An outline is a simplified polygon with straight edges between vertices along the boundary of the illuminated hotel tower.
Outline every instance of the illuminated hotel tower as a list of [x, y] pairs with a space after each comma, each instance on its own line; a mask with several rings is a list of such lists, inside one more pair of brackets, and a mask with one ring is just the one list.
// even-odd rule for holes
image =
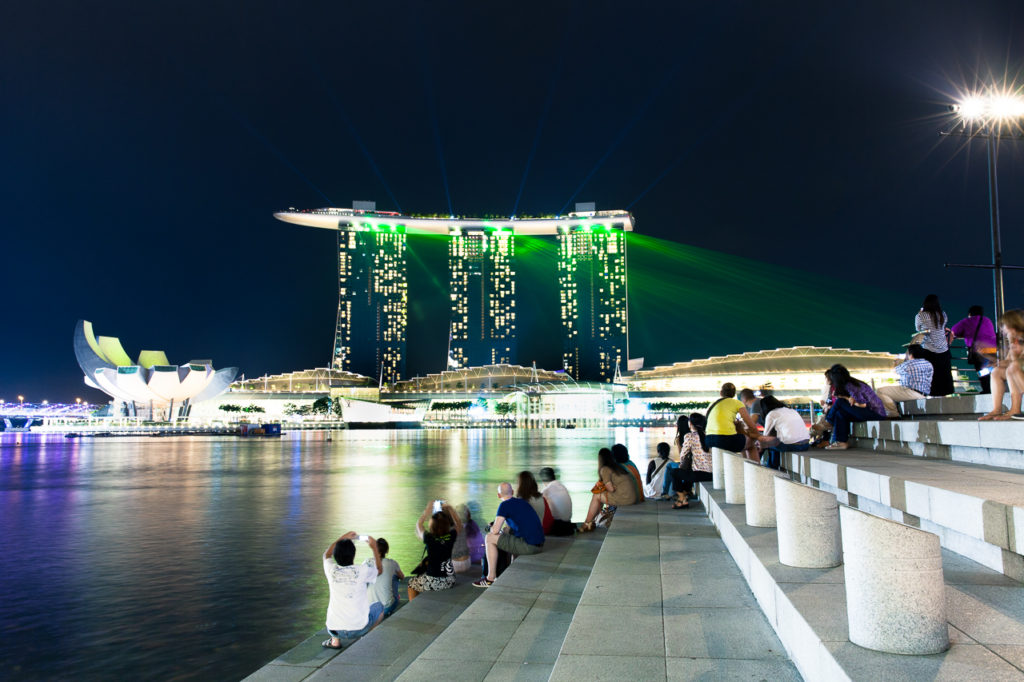
[[451, 314], [450, 337], [450, 364], [462, 367], [495, 364], [514, 364], [516, 360], [516, 327], [514, 253], [514, 236], [511, 228], [453, 226], [450, 230], [449, 253]]
[[558, 235], [558, 284], [560, 288], [564, 368], [577, 380], [612, 381], [617, 367], [625, 370], [628, 351], [626, 302], [626, 266], [625, 233], [633, 229], [633, 218], [629, 212], [584, 210], [548, 218], [482, 220], [410, 216], [376, 210], [374, 202], [358, 202], [352, 208], [290, 209], [273, 214], [288, 223], [338, 231], [339, 303], [332, 366], [392, 383], [405, 376], [407, 305], [406, 235], [448, 235], [451, 315], [449, 328], [450, 360], [462, 367], [516, 362], [517, 319], [514, 256], [514, 235], [535, 236]]
[[405, 376], [407, 308], [406, 234], [401, 226], [353, 222], [338, 232], [338, 311], [331, 367], [373, 377], [385, 383], [396, 382]]
[[625, 370], [628, 355], [627, 295], [626, 282], [626, 236], [622, 223], [587, 223], [558, 229], [558, 270], [563, 338], [563, 367], [575, 379], [608, 382], [615, 378], [617, 369]]

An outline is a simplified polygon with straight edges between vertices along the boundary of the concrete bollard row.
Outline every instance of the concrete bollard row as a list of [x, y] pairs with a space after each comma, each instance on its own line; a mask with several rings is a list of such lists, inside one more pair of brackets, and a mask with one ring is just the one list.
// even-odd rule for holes
[[728, 451], [719, 448], [711, 447], [712, 467], [712, 472], [713, 478], [712, 485], [713, 489], [722, 489], [725, 487], [724, 472], [724, 460], [728, 453]]
[[778, 475], [773, 482], [775, 496], [779, 561], [785, 565], [804, 568], [827, 568], [837, 566], [842, 562], [838, 503], [834, 494], [795, 482]]
[[777, 521], [774, 479], [780, 477], [775, 470], [765, 467], [751, 460], [743, 459], [744, 468], [743, 477], [746, 522], [748, 526], [759, 527], [775, 527]]
[[843, 505], [840, 509], [841, 527], [850, 642], [866, 648], [896, 654], [935, 654], [949, 649], [945, 588], [939, 537], [933, 534]]
[[725, 501], [729, 504], [745, 504], [744, 475], [744, 457], [730, 452], [726, 451], [723, 459], [723, 463], [725, 490]]

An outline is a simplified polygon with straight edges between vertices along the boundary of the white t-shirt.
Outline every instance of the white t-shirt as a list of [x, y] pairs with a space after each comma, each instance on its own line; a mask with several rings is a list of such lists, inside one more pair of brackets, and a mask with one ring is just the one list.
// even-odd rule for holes
[[[399, 566], [396, 560], [388, 558], [382, 558], [381, 563], [382, 569], [370, 589], [370, 593], [368, 598], [370, 602], [379, 602], [386, 608], [391, 606], [394, 602], [394, 593], [392, 581], [393, 578], [399, 570]], [[366, 563], [371, 565], [375, 564], [375, 558], [371, 557], [367, 559]]]
[[765, 421], [764, 433], [769, 434], [774, 427], [776, 435], [782, 443], [792, 444], [808, 440], [810, 436], [808, 429], [799, 413], [794, 408], [775, 408], [768, 414]]
[[542, 491], [542, 495], [548, 502], [553, 518], [559, 520], [570, 522], [572, 515], [572, 501], [569, 493], [565, 486], [559, 481], [555, 480], [546, 484]]
[[329, 584], [330, 596], [326, 619], [326, 627], [331, 630], [340, 631], [360, 630], [368, 624], [369, 612], [369, 604], [366, 585], [373, 583], [377, 575], [376, 563], [341, 566], [331, 557], [325, 557], [323, 561], [324, 571]]

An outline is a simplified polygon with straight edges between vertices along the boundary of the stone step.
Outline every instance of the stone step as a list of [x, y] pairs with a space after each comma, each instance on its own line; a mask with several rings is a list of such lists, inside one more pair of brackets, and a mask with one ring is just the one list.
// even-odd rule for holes
[[801, 675], [808, 680], [1024, 680], [1024, 600], [1020, 583], [947, 550], [942, 554], [950, 648], [942, 653], [926, 655], [890, 654], [863, 648], [850, 642], [844, 566], [819, 569], [789, 567], [779, 562], [776, 529], [747, 526], [744, 505], [726, 505], [723, 492], [701, 483], [699, 492], [711, 518], [762, 610]]
[[1024, 421], [978, 421], [974, 419], [947, 419], [883, 420], [854, 423], [851, 443], [859, 448], [991, 466], [1024, 469]]
[[1017, 580], [1024, 578], [1024, 472], [852, 448], [844, 451], [813, 450], [805, 453], [783, 453], [783, 467], [792, 479], [834, 493], [841, 503], [937, 534], [944, 547]]
[[689, 510], [672, 510], [667, 502], [651, 502], [618, 509], [573, 618], [550, 679], [555, 681], [600, 680], [771, 680], [781, 682], [800, 679], [710, 521], [695, 501]]
[[[977, 394], [975, 395], [966, 395], [928, 398], [910, 401], [904, 401], [899, 403], [903, 416], [980, 415], [992, 411], [993, 402], [991, 394]], [[1004, 397], [1004, 408], [1009, 409], [1010, 400], [1008, 392]]]

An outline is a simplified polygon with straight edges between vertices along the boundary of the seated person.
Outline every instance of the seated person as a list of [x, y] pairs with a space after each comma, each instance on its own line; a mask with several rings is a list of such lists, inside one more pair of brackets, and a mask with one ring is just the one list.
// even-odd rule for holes
[[764, 465], [774, 469], [780, 469], [780, 452], [803, 452], [809, 449], [810, 433], [801, 415], [795, 410], [790, 408], [773, 396], [769, 395], [761, 399], [761, 405], [765, 415], [765, 423], [764, 434], [757, 436], [758, 447], [764, 449]]
[[571, 523], [572, 511], [572, 502], [570, 494], [564, 484], [557, 480], [555, 470], [551, 467], [544, 467], [539, 472], [539, 478], [545, 484], [541, 491], [553, 517], [552, 529], [549, 534], [559, 536], [570, 536], [575, 534], [575, 527]]
[[636, 489], [636, 503], [642, 502], [644, 498], [643, 482], [644, 480], [635, 464], [630, 460], [628, 450], [626, 446], [622, 444], [616, 444], [612, 446], [611, 451], [616, 461], [626, 469], [632, 478]]
[[[704, 415], [699, 413], [692, 413], [685, 422], [687, 430], [685, 434], [677, 434], [677, 441], [680, 445], [680, 462], [678, 467], [670, 472], [677, 498], [672, 508], [677, 509], [689, 508], [688, 500], [693, 491], [693, 483], [713, 480], [712, 457], [706, 445], [705, 427], [706, 423]], [[676, 426], [682, 428], [682, 416]]]
[[[1007, 344], [1006, 356], [991, 373], [991, 387], [993, 399], [993, 408], [991, 412], [979, 418], [979, 420], [998, 420], [1003, 421], [1013, 419], [1022, 420], [1024, 416], [1021, 412], [1024, 393], [1024, 310], [1011, 310], [1003, 314], [999, 319], [1002, 331]], [[1003, 413], [1003, 401], [1007, 384], [1012, 398], [1009, 412]]]
[[[495, 520], [485, 538], [485, 543], [487, 566], [487, 575], [473, 583], [474, 586], [485, 588], [493, 584], [497, 576], [498, 549], [514, 555], [527, 555], [542, 552], [545, 538], [540, 520], [528, 502], [515, 496], [511, 483], [503, 482], [498, 486], [498, 497], [501, 501], [497, 509]], [[507, 523], [509, 532], [501, 532]]]
[[341, 639], [355, 639], [367, 633], [381, 621], [384, 609], [380, 602], [369, 602], [367, 586], [373, 584], [381, 569], [380, 556], [376, 541], [370, 536], [365, 540], [373, 553], [373, 561], [358, 565], [353, 565], [356, 550], [353, 540], [359, 537], [355, 532], [348, 532], [329, 546], [323, 555], [323, 567], [329, 586], [330, 595], [325, 626], [332, 637], [321, 644], [324, 648], [342, 649]]
[[[377, 543], [380, 559], [381, 570], [370, 590], [370, 602], [376, 601], [382, 604], [384, 617], [389, 616], [396, 611], [400, 603], [398, 588], [399, 581], [405, 578], [399, 566], [398, 562], [386, 557], [390, 547], [385, 538], [378, 538]], [[369, 558], [366, 563], [368, 564], [375, 559]]]
[[921, 345], [915, 344], [910, 344], [907, 349], [904, 361], [894, 367], [893, 371], [898, 375], [899, 385], [889, 385], [878, 388], [876, 392], [881, 399], [888, 417], [900, 417], [896, 401], [924, 399], [930, 392], [934, 369], [931, 363], [924, 359]]
[[452, 550], [452, 558], [453, 570], [457, 573], [462, 573], [468, 571], [471, 566], [471, 561], [469, 545], [469, 534], [467, 526], [471, 522], [469, 516], [469, 511], [465, 504], [461, 504], [455, 507], [455, 512], [458, 517], [462, 527], [462, 532], [457, 533]]
[[844, 450], [848, 448], [851, 428], [851, 423], [885, 418], [885, 409], [881, 400], [870, 385], [851, 376], [847, 368], [840, 364], [835, 364], [826, 372], [834, 392], [834, 401], [826, 416], [827, 421], [832, 425], [832, 442], [825, 448], [831, 450]]
[[[416, 528], [417, 534], [424, 542], [426, 553], [426, 570], [409, 581], [407, 589], [410, 601], [416, 598], [423, 591], [439, 591], [452, 588], [455, 584], [455, 574], [452, 559], [452, 553], [457, 535], [462, 531], [461, 522], [451, 505], [441, 502], [441, 511], [433, 512], [435, 501], [430, 501], [417, 523]], [[424, 529], [426, 518], [430, 518], [429, 529]]]
[[594, 531], [597, 516], [605, 504], [614, 507], [635, 504], [637, 500], [637, 493], [632, 476], [626, 468], [618, 461], [609, 448], [601, 448], [598, 453], [599, 480], [592, 491], [593, 495], [585, 521], [579, 529], [580, 533]]
[[543, 530], [545, 534], [550, 533], [553, 517], [543, 496], [540, 492], [536, 480], [530, 471], [521, 471], [517, 476], [516, 497], [527, 501], [541, 520]]
[[720, 393], [720, 399], [711, 404], [707, 412], [705, 441], [707, 449], [716, 448], [739, 454], [746, 453], [749, 458], [752, 440], [742, 433], [737, 432], [737, 418], [741, 419], [747, 428], [748, 433], [757, 433], [757, 423], [751, 416], [742, 402], [736, 399], [736, 389], [734, 384], [728, 382], [723, 384]]
[[661, 442], [656, 445], [657, 457], [650, 460], [645, 478], [644, 491], [646, 496], [652, 498], [657, 497], [663, 492], [667, 475], [668, 465], [671, 463], [669, 458], [670, 452], [670, 447], [668, 443]]
[[456, 509], [463, 526], [463, 534], [465, 535], [469, 553], [469, 559], [472, 564], [480, 563], [483, 559], [485, 555], [484, 542], [484, 538], [479, 526], [472, 518], [473, 508], [474, 506], [479, 513], [479, 506], [476, 502], [458, 505]]

